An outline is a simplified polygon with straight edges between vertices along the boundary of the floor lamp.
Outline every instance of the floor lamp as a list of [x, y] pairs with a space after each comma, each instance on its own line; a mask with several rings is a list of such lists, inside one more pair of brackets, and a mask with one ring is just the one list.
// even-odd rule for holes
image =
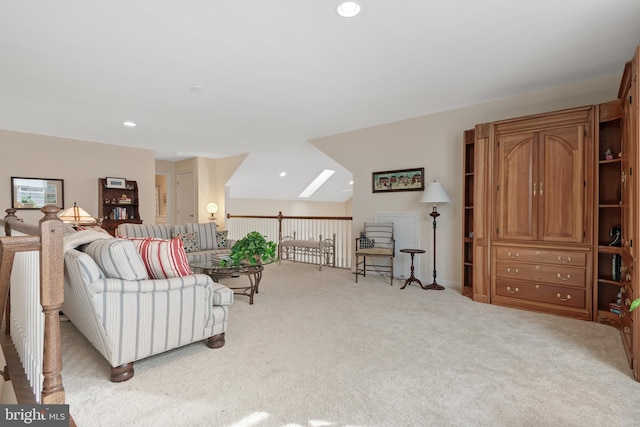
[[443, 185], [441, 183], [435, 182], [429, 183], [420, 201], [427, 203], [433, 203], [433, 210], [429, 214], [433, 219], [433, 282], [425, 287], [425, 289], [443, 290], [444, 287], [436, 283], [436, 219], [441, 214], [437, 212], [436, 203], [446, 203], [450, 201], [450, 199]]

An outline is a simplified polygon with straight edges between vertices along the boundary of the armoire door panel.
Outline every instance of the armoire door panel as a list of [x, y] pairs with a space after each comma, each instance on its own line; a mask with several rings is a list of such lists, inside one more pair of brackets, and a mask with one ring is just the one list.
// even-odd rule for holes
[[498, 151], [499, 161], [498, 171], [499, 175], [497, 214], [498, 212], [497, 236], [501, 239], [534, 240], [537, 234], [537, 214], [534, 208], [534, 202], [537, 192], [537, 175], [535, 167], [535, 159], [536, 135], [532, 133], [522, 133], [513, 135], [503, 135], [499, 137], [499, 147]]
[[585, 177], [584, 172], [584, 143], [585, 125], [574, 126], [540, 132], [540, 180], [538, 184], [538, 205], [540, 222], [539, 235], [539, 240], [582, 243], [585, 235], [584, 222]]

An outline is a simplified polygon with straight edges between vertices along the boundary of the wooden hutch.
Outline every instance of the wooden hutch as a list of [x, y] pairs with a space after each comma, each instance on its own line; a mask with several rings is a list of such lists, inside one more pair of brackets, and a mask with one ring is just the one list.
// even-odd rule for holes
[[637, 79], [640, 51], [638, 47], [632, 61], [626, 64], [617, 99], [606, 103], [477, 125], [464, 133], [463, 187], [462, 292], [476, 301], [600, 322], [619, 328], [623, 344], [635, 379], [640, 381], [640, 309], [629, 313], [630, 302], [640, 297], [640, 279], [636, 273], [640, 242], [640, 218], [638, 208], [640, 162], [638, 146], [640, 142], [640, 91]]
[[102, 227], [110, 234], [115, 236], [115, 232], [119, 224], [124, 223], [129, 223], [142, 224], [139, 213], [139, 198], [137, 182], [123, 179], [115, 179], [116, 184], [112, 183], [108, 185], [107, 180], [110, 178], [99, 178], [98, 189], [98, 214], [102, 221]]

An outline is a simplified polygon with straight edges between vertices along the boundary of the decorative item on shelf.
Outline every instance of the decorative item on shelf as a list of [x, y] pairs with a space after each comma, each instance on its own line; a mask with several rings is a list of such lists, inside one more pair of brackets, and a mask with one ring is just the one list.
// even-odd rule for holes
[[436, 203], [446, 203], [450, 201], [450, 199], [444, 187], [441, 183], [433, 181], [435, 182], [429, 183], [420, 201], [426, 203], [433, 203], [433, 210], [429, 214], [433, 219], [433, 283], [424, 287], [427, 289], [443, 290], [444, 287], [436, 283], [436, 219], [440, 214], [437, 212]]
[[620, 282], [621, 278], [620, 270], [621, 262], [621, 256], [618, 254], [613, 254], [612, 257], [612, 280], [615, 281]]
[[122, 194], [122, 195], [118, 200], [118, 204], [130, 204], [132, 203], [132, 199], [128, 196], [126, 194]]
[[216, 217], [215, 213], [216, 214], [218, 210], [218, 208], [217, 204], [212, 202], [213, 203], [209, 203], [206, 208], [208, 213], [210, 214], [209, 220], [211, 221], [215, 221]]
[[605, 152], [604, 156], [606, 160], [612, 160], [614, 157], [611, 149], [609, 148], [607, 148]]
[[124, 178], [105, 177], [105, 187], [108, 188], [117, 188], [126, 189], [127, 187], [125, 178]]
[[80, 207], [78, 207], [75, 201], [73, 207], [68, 208], [58, 213], [58, 216], [60, 220], [66, 223], [72, 223], [75, 228], [81, 224], [96, 224], [98, 221], [92, 216]]
[[609, 233], [610, 239], [611, 237], [611, 242], [607, 245], [609, 246], [616, 247], [620, 247], [621, 245], [621, 229], [618, 227], [611, 227]]

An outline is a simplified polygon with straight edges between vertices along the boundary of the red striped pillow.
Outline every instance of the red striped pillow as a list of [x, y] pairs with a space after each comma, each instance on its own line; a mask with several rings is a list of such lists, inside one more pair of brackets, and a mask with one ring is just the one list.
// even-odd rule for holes
[[149, 238], [128, 238], [128, 240], [132, 240], [138, 252], [141, 256], [144, 264], [151, 279], [161, 279], [193, 275], [189, 265], [181, 238], [175, 238], [168, 240]]

